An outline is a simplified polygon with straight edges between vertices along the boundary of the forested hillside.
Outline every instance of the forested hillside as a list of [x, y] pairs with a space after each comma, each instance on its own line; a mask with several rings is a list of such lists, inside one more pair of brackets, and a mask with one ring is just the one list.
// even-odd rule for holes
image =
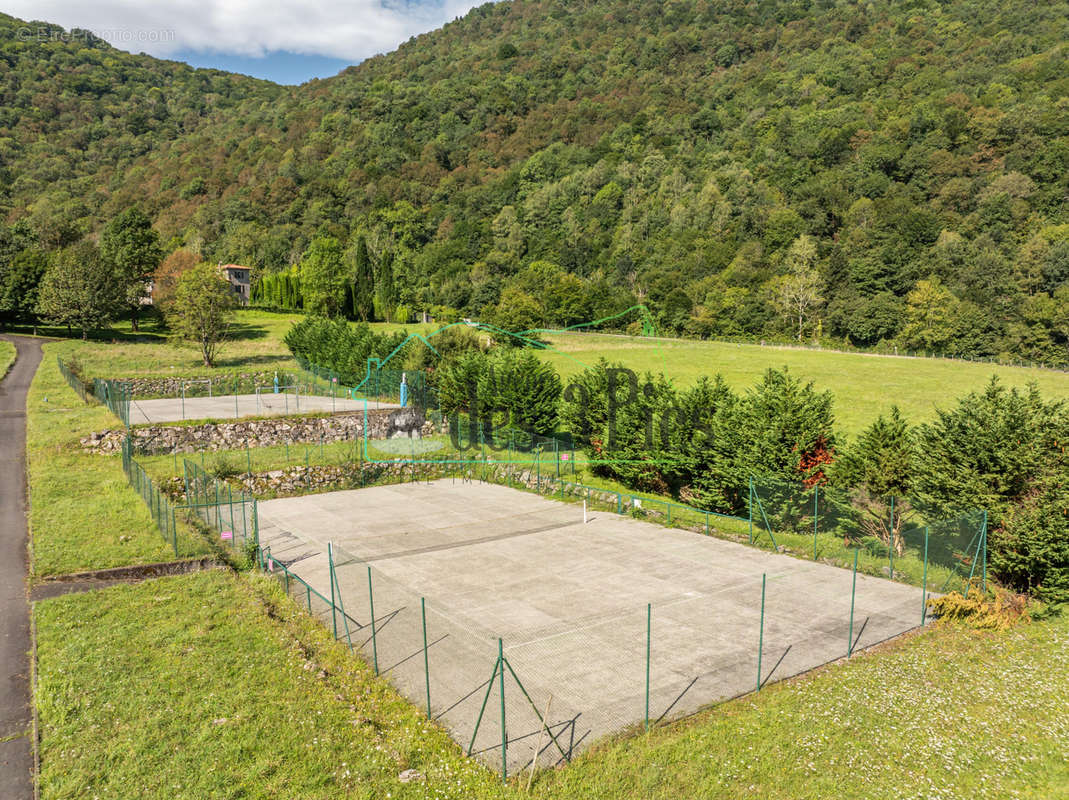
[[[665, 331], [689, 335], [827, 339], [973, 356], [1006, 356], [1069, 364], [1069, 4], [982, 0], [894, 3], [520, 0], [478, 7], [464, 18], [331, 78], [291, 88], [121, 53], [95, 41], [19, 41], [16, 20], [1, 17], [0, 200], [8, 225], [25, 218], [44, 248], [96, 231], [130, 205], [143, 209], [172, 249], [183, 245], [207, 258], [278, 271], [311, 259], [308, 305], [363, 316], [396, 317], [396, 308], [476, 315], [513, 328], [576, 323], [646, 302]], [[377, 283], [374, 306], [359, 299], [369, 276]]]

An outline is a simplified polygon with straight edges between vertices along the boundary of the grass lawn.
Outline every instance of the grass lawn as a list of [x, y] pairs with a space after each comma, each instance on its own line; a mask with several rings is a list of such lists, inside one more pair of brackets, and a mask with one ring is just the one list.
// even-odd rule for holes
[[118, 323], [98, 338], [85, 341], [70, 339], [60, 343], [55, 350], [67, 361], [74, 354], [80, 362], [87, 377], [124, 378], [140, 376], [200, 376], [238, 368], [252, 370], [295, 369], [296, 365], [281, 338], [300, 316], [249, 310], [238, 312], [234, 332], [235, 339], [220, 348], [217, 365], [214, 369], [204, 367], [199, 350], [192, 346], [177, 346], [168, 340], [166, 329], [154, 322], [144, 323], [137, 334], [131, 331], [128, 323]]
[[[788, 347], [687, 340], [670, 340], [582, 333], [547, 335], [553, 349], [541, 353], [565, 378], [597, 362], [600, 357], [620, 362], [637, 372], [662, 372], [684, 387], [703, 375], [722, 374], [730, 385], [741, 391], [755, 384], [767, 368], [785, 366], [820, 389], [831, 389], [836, 401], [834, 410], [841, 431], [854, 436], [896, 403], [912, 423], [933, 419], [937, 408], [951, 406], [956, 398], [984, 386], [995, 373], [1009, 386], [1023, 386], [1034, 380], [1047, 398], [1069, 400], [1069, 373], [1040, 368], [1008, 367], [959, 361], [797, 349]], [[281, 339], [300, 315], [250, 310], [239, 311], [236, 340], [223, 346], [216, 369], [205, 368], [193, 347], [177, 347], [167, 341], [165, 329], [147, 323], [139, 333], [132, 333], [127, 325], [119, 324], [100, 338], [86, 342], [70, 339], [56, 346], [65, 359], [76, 356], [90, 377], [180, 376], [195, 377], [237, 370], [294, 370], [298, 368]], [[437, 326], [374, 324], [376, 330], [431, 333]]]
[[[527, 794], [464, 758], [442, 731], [424, 721], [421, 711], [401, 699], [263, 578], [216, 572], [164, 579], [39, 602], [37, 608], [43, 798], [81, 797], [512, 798]], [[558, 800], [720, 798], [1054, 798], [1069, 794], [1069, 621], [1064, 618], [996, 633], [942, 626], [718, 707], [654, 732], [608, 741], [581, 755], [570, 767], [537, 775], [532, 796]], [[403, 769], [417, 769], [425, 779], [402, 785], [397, 777]]]
[[[45, 343], [44, 358], [32, 382], [27, 399], [27, 446], [32, 552], [31, 572], [35, 579], [78, 571], [173, 560], [175, 551], [162, 537], [143, 502], [128, 484], [118, 455], [106, 456], [81, 453], [79, 439], [91, 432], [117, 427], [119, 423], [104, 406], [83, 404], [60, 374], [55, 355], [70, 343]], [[180, 522], [179, 549], [184, 556], [211, 552], [200, 536]]]
[[[42, 601], [36, 605], [39, 671], [38, 704], [41, 728], [41, 796], [47, 800], [90, 797], [171, 798], [475, 798], [499, 796], [500, 786], [494, 776], [463, 757], [459, 748], [330, 636], [324, 628], [298, 610], [270, 580], [214, 571]], [[427, 782], [399, 783], [400, 771], [418, 769]]]
[[641, 798], [645, 800], [694, 798], [1033, 798], [1037, 800], [1069, 796], [1069, 619], [1026, 625], [1001, 633], [940, 626], [806, 677], [771, 686], [759, 693], [721, 706], [685, 723], [597, 748], [584, 754], [568, 770], [544, 775], [536, 784], [535, 796], [550, 798]]
[[0, 341], [0, 381], [15, 362], [15, 345], [8, 341]]
[[0, 380], [4, 377], [14, 362], [16, 357], [16, 348], [12, 343], [5, 341], [0, 341]]
[[950, 408], [958, 397], [984, 386], [994, 373], [1007, 385], [1021, 387], [1034, 380], [1047, 399], [1069, 399], [1069, 373], [1039, 368], [1009, 367], [958, 361], [808, 350], [783, 347], [706, 341], [649, 339], [593, 334], [556, 334], [548, 336], [554, 350], [545, 352], [544, 356], [564, 378], [596, 363], [599, 358], [620, 362], [641, 375], [644, 371], [662, 372], [684, 387], [693, 384], [700, 376], [720, 373], [733, 388], [740, 391], [754, 385], [768, 368], [787, 366], [795, 375], [812, 382], [818, 390], [831, 390], [835, 398], [834, 412], [840, 429], [854, 436], [896, 403], [911, 423], [934, 419], [936, 408]]

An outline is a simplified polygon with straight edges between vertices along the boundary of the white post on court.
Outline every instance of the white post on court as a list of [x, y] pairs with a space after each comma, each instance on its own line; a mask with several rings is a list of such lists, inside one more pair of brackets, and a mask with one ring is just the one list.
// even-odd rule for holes
[[583, 504], [583, 521], [586, 525], [588, 521], [587, 512], [587, 501], [588, 500], [584, 499]]

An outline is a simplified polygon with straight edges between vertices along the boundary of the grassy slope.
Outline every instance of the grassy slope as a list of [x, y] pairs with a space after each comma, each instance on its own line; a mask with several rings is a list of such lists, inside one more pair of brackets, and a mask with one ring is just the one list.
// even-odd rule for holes
[[0, 380], [4, 377], [14, 362], [16, 357], [16, 348], [12, 343], [5, 341], [0, 341]]
[[1069, 619], [1025, 626], [1006, 633], [984, 633], [958, 628], [931, 629], [907, 641], [820, 671], [814, 678], [779, 684], [713, 711], [685, 725], [603, 747], [582, 757], [570, 770], [548, 776], [538, 785], [538, 796], [589, 800], [622, 797], [663, 798], [929, 798], [990, 797], [1051, 798], [1069, 795]]
[[[261, 580], [219, 572], [159, 580], [38, 603], [43, 797], [230, 797], [492, 798], [520, 796], [459, 755], [459, 749], [338, 645], [331, 643], [329, 634]], [[1069, 618], [998, 633], [939, 626], [903, 642], [702, 713], [688, 721], [644, 735], [603, 743], [565, 770], [543, 773], [535, 781], [534, 796], [563, 800], [600, 798], [1005, 797], [1042, 798], [1069, 797]], [[396, 775], [408, 767], [426, 774], [426, 782], [400, 784]]]
[[[88, 433], [116, 427], [119, 423], [104, 406], [86, 406], [68, 386], [56, 366], [55, 353], [71, 345], [67, 343], [52, 343], [44, 345], [44, 358], [31, 385], [27, 401], [27, 447], [30, 501], [30, 524], [33, 556], [31, 570], [35, 578], [84, 570], [172, 560], [175, 551], [165, 543], [146, 506], [128, 484], [119, 457], [79, 453], [79, 439]], [[207, 547], [191, 532], [183, 528], [185, 543], [179, 542], [183, 552], [207, 551]]]
[[[101, 338], [88, 341], [68, 340], [60, 344], [57, 351], [65, 357], [76, 355], [89, 377], [120, 378], [144, 375], [159, 376], [173, 375], [178, 376], [207, 374], [214, 371], [204, 367], [198, 350], [190, 346], [178, 347], [168, 342], [166, 329], [153, 324], [144, 325], [139, 333], [131, 332], [128, 323], [118, 324]], [[297, 366], [282, 341], [284, 334], [299, 316], [255, 311], [243, 311], [238, 314], [234, 331], [235, 339], [221, 347], [216, 371], [238, 368], [254, 370], [293, 369]]]
[[856, 434], [896, 403], [912, 423], [933, 419], [937, 407], [949, 407], [955, 398], [982, 387], [995, 373], [1009, 386], [1023, 386], [1034, 380], [1047, 398], [1069, 400], [1069, 374], [1051, 370], [1001, 366], [946, 360], [831, 352], [749, 344], [683, 340], [658, 340], [590, 334], [569, 334], [548, 336], [556, 351], [545, 355], [564, 377], [578, 371], [602, 358], [619, 362], [639, 373], [646, 371], [663, 372], [685, 387], [702, 375], [721, 373], [729, 384], [738, 390], [754, 385], [767, 368], [787, 366], [794, 374], [813, 382], [817, 389], [831, 389], [836, 401], [834, 411], [843, 432]]
[[[459, 748], [338, 644], [332, 643], [326, 630], [299, 612], [272, 584], [216, 571], [65, 597], [37, 603], [40, 717], [42, 736], [42, 797], [53, 800], [94, 796], [124, 798], [333, 798], [440, 797], [496, 796], [495, 778], [462, 757]], [[398, 783], [397, 774], [410, 767], [422, 771], [433, 786]]]

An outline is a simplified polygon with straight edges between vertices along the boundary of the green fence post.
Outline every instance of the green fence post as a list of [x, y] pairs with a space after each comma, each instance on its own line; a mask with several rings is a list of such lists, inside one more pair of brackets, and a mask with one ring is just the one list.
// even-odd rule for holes
[[258, 500], [253, 497], [252, 504], [252, 517], [253, 527], [254, 543], [258, 548], [260, 544], [258, 532]]
[[337, 640], [336, 598], [335, 585], [335, 572], [334, 567], [332, 543], [328, 541], [328, 561], [330, 585], [331, 597], [332, 625], [334, 639]]
[[251, 450], [247, 442], [246, 448], [247, 454], [247, 472], [251, 478], [252, 473], [251, 464]]
[[814, 515], [813, 528], [813, 557], [814, 561], [817, 560], [817, 545], [818, 521], [819, 483], [818, 485], [814, 485], [814, 506], [813, 511]]
[[[226, 483], [228, 496], [228, 503], [231, 527], [236, 529], [236, 521], [234, 513], [232, 486]], [[243, 511], [243, 529], [242, 533], [243, 539], [243, 545], [248, 537], [248, 532], [244, 522], [244, 508]]]
[[369, 595], [369, 605], [371, 621], [371, 626], [373, 650], [373, 663], [375, 676], [379, 674], [377, 654], [376, 624], [374, 610], [371, 566], [367, 567]]
[[647, 636], [646, 659], [645, 707], [645, 728], [648, 733], [649, 730], [649, 709], [650, 687], [651, 659], [651, 603], [647, 603]]
[[176, 557], [178, 557], [177, 535], [176, 518], [174, 506], [171, 506], [171, 522], [173, 545]]
[[926, 607], [927, 585], [928, 554], [929, 532], [929, 528], [925, 526], [924, 557], [922, 599], [922, 615], [921, 626], [924, 627], [926, 620]]
[[749, 500], [748, 504], [749, 508], [749, 543], [753, 545], [753, 512], [754, 494], [753, 479], [751, 475], [749, 482]]
[[762, 578], [761, 611], [760, 609], [760, 623], [759, 642], [757, 672], [757, 682], [756, 691], [760, 691], [761, 687], [763, 644], [763, 626], [765, 610], [766, 581], [767, 575], [763, 573]]
[[983, 552], [982, 569], [982, 592], [986, 593], [987, 552], [987, 545], [986, 541], [987, 535], [987, 511], [986, 508], [983, 512], [983, 527], [981, 547]]
[[856, 590], [856, 578], [859, 550], [855, 548], [855, 556], [853, 566], [852, 591], [851, 598], [850, 619], [847, 657], [849, 658], [852, 654], [853, 642], [853, 625]]
[[499, 679], [500, 680], [501, 725], [502, 747], [502, 773], [503, 783], [507, 781], [507, 737], [505, 707], [505, 680], [503, 650], [503, 641], [499, 637], [499, 662], [501, 666]]
[[431, 700], [430, 689], [429, 666], [425, 604], [425, 598], [421, 596], [421, 610], [424, 658], [427, 711], [427, 718], [431, 720]]

